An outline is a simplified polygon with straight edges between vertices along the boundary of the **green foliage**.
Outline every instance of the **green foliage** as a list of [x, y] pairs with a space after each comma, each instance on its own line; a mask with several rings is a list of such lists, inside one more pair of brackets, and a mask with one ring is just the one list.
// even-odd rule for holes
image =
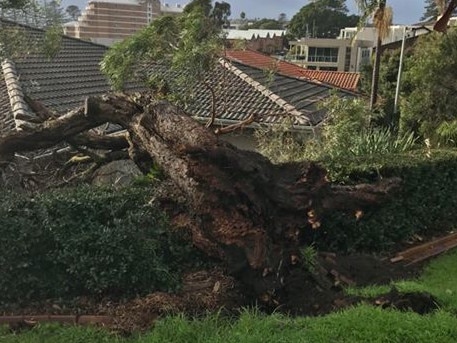
[[348, 11], [344, 0], [316, 0], [302, 7], [299, 12], [292, 17], [288, 27], [289, 33], [298, 38], [307, 37], [307, 36], [323, 38], [334, 38], [338, 36], [341, 28], [357, 26], [359, 21], [359, 17], [355, 15], [347, 15]]
[[407, 71], [405, 75], [405, 91], [402, 101], [401, 108], [400, 129], [404, 131], [413, 131], [422, 137], [430, 139], [432, 146], [443, 145], [454, 145], [456, 132], [449, 131], [455, 128], [453, 122], [457, 119], [456, 115], [457, 101], [456, 93], [457, 63], [457, 30], [452, 29], [444, 36], [434, 33], [421, 36], [415, 48], [415, 52], [407, 61]]
[[436, 19], [443, 11], [444, 13], [445, 7], [444, 9], [446, 2], [445, 0], [439, 1], [443, 4], [443, 8], [441, 8], [438, 4], [437, 0], [425, 0], [424, 13], [422, 17], [420, 19], [421, 21], [426, 20], [431, 18], [435, 18]]
[[320, 133], [312, 136], [302, 137], [293, 131], [293, 127], [290, 123], [267, 130], [259, 130], [255, 133], [259, 143], [259, 151], [275, 162], [299, 161], [304, 159], [325, 160], [351, 158], [355, 156], [380, 155], [405, 152], [415, 149], [416, 139], [412, 133], [405, 133], [397, 134], [389, 128], [370, 127], [370, 119], [373, 114], [369, 111], [364, 99], [341, 98], [333, 96], [323, 102], [322, 107], [326, 110], [328, 118], [321, 128]]
[[70, 5], [66, 7], [65, 11], [67, 15], [72, 19], [70, 20], [76, 21], [81, 14], [81, 11], [78, 6], [74, 5]]
[[313, 272], [315, 271], [317, 260], [317, 251], [314, 245], [307, 245], [300, 249], [300, 253], [301, 261], [302, 264], [308, 271]]
[[452, 251], [433, 260], [427, 265], [422, 273], [417, 279], [409, 280], [403, 280], [392, 282], [391, 285], [375, 286], [371, 286], [360, 288], [348, 288], [347, 293], [351, 295], [358, 295], [366, 297], [375, 297], [388, 292], [393, 286], [402, 293], [411, 292], [427, 292], [433, 295], [438, 301], [441, 307], [451, 312], [457, 313], [457, 275], [454, 271], [457, 264], [457, 251]]
[[381, 178], [398, 177], [402, 180], [400, 188], [383, 203], [370, 209], [359, 219], [352, 213], [332, 213], [322, 221], [322, 228], [316, 232], [316, 243], [318, 248], [345, 251], [387, 251], [397, 244], [408, 239], [415, 234], [431, 236], [439, 232], [446, 232], [455, 228], [457, 217], [454, 209], [457, 205], [457, 151], [436, 151], [432, 150], [429, 158], [422, 150], [411, 153], [380, 155], [326, 160], [323, 164], [330, 173], [330, 177], [334, 182], [355, 183], [371, 183]]
[[180, 25], [178, 19], [172, 16], [163, 16], [153, 21], [149, 26], [123, 41], [113, 45], [105, 56], [101, 64], [101, 70], [107, 75], [115, 89], [121, 89], [126, 81], [130, 80], [135, 76], [135, 72], [139, 65], [148, 62], [154, 62], [165, 65], [165, 67], [170, 65], [173, 51], [177, 49], [176, 43], [179, 39], [180, 29]]
[[263, 19], [257, 20], [251, 23], [241, 26], [240, 29], [244, 30], [251, 29], [255, 29], [276, 30], [280, 30], [284, 29], [284, 23], [274, 19], [264, 18]]
[[258, 146], [258, 151], [269, 158], [274, 163], [281, 163], [293, 161], [300, 161], [307, 158], [305, 142], [312, 142], [309, 132], [304, 132], [294, 131], [292, 123], [285, 120], [282, 124], [275, 126], [271, 125], [257, 129], [255, 135]]
[[[216, 65], [219, 54], [223, 47], [219, 22], [225, 20], [231, 8], [223, 2], [212, 8], [211, 1], [192, 1], [181, 16], [167, 16], [154, 20], [149, 26], [123, 41], [116, 44], [109, 50], [101, 64], [102, 71], [107, 75], [115, 89], [121, 89], [125, 82], [142, 75], [145, 82], [150, 85], [161, 85], [161, 89], [166, 91], [164, 95], [182, 93], [184, 84], [189, 90], [195, 82], [204, 80], [207, 71], [211, 70]], [[168, 72], [170, 68], [173, 73], [172, 78]]]
[[[400, 57], [400, 49], [395, 50], [388, 50], [384, 51], [381, 57], [379, 76], [379, 80], [378, 101], [376, 105], [376, 109], [379, 113], [375, 121], [377, 125], [398, 129], [399, 123], [399, 114], [394, 114], [394, 104], [397, 82]], [[373, 68], [372, 64], [361, 67], [361, 90], [364, 94], [369, 95], [371, 91]], [[412, 50], [407, 48], [404, 53], [406, 58], [412, 54]], [[400, 92], [405, 91], [405, 83], [401, 82]], [[397, 108], [397, 112], [401, 109]], [[403, 73], [406, 71], [403, 68]]]
[[180, 272], [191, 264], [200, 261], [197, 254], [178, 234], [171, 231], [162, 212], [147, 202], [151, 196], [151, 192], [138, 188], [120, 190], [98, 189], [83, 187], [71, 191], [62, 190], [29, 198], [4, 192], [0, 196], [0, 294], [0, 302], [25, 302], [36, 299], [46, 299], [52, 297], [70, 297], [82, 295], [103, 296], [126, 296], [157, 290], [170, 290], [179, 286]]
[[326, 109], [328, 113], [328, 120], [324, 125], [322, 129], [322, 142], [317, 149], [311, 145], [308, 145], [311, 151], [308, 156], [320, 159], [331, 159], [357, 156], [376, 155], [405, 152], [414, 149], [415, 145], [415, 139], [413, 134], [406, 132], [401, 134], [397, 134], [389, 128], [383, 128], [375, 127], [369, 124], [376, 121], [379, 114], [375, 115], [368, 108], [364, 99], [356, 99], [340, 98], [335, 96], [330, 98], [323, 103], [322, 107]]
[[427, 343], [431, 342], [454, 343], [457, 339], [457, 318], [450, 313], [440, 310], [426, 316], [411, 312], [403, 312], [365, 305], [360, 305], [331, 315], [314, 317], [288, 317], [280, 314], [266, 315], [254, 310], [244, 310], [237, 319], [224, 317], [219, 314], [211, 315], [198, 319], [187, 318], [183, 316], [168, 317], [157, 321], [151, 331], [142, 335], [134, 335], [130, 337], [119, 337], [98, 328], [49, 325], [42, 325], [18, 334], [0, 331], [0, 341], [7, 343], [61, 343], [94, 343], [103, 342], [126, 343], [162, 343], [166, 342], [181, 343], [203, 342], [220, 343], [258, 342], [273, 343], [279, 342], [348, 343], [392, 342], [397, 343]]
[[151, 185], [158, 180], [162, 179], [164, 175], [162, 170], [159, 166], [154, 163], [148, 173], [137, 177], [133, 180], [133, 184], [136, 186], [149, 186]]
[[0, 58], [6, 58], [14, 60], [20, 58], [24, 58], [31, 54], [44, 54], [51, 58], [55, 56], [60, 48], [63, 32], [62, 26], [63, 16], [59, 1], [54, 0], [42, 3], [38, 1], [24, 0], [5, 0], [0, 2], [0, 9], [3, 18], [11, 20], [15, 22], [25, 23], [35, 27], [40, 27], [46, 30], [43, 38], [38, 38], [26, 28], [22, 26], [12, 24], [4, 23], [0, 32], [0, 44], [2, 47], [0, 50]]

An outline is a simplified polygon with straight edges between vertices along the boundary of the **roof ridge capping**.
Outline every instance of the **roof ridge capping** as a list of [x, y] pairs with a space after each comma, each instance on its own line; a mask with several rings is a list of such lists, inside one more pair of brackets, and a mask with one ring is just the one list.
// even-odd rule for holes
[[9, 97], [11, 109], [13, 114], [16, 130], [21, 131], [24, 129], [34, 128], [36, 126], [33, 122], [37, 121], [37, 116], [30, 110], [25, 100], [25, 99], [14, 62], [8, 59], [4, 59], [1, 64], [3, 74]]
[[248, 75], [223, 58], [219, 58], [219, 63], [225, 68], [230, 71], [253, 87], [262, 94], [274, 102], [280, 107], [286, 111], [286, 113], [292, 116], [296, 119], [299, 124], [304, 125], [311, 125], [311, 121], [309, 117], [302, 112], [296, 109], [296, 107], [290, 104], [283, 99], [279, 96], [260, 83], [256, 81]]

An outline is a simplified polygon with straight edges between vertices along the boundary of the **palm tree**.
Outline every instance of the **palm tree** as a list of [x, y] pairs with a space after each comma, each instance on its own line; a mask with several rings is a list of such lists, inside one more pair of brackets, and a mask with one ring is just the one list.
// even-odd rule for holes
[[386, 0], [355, 0], [362, 14], [360, 22], [363, 26], [369, 18], [373, 18], [373, 23], [376, 29], [377, 34], [376, 51], [373, 71], [371, 92], [370, 101], [370, 109], [373, 109], [377, 101], [378, 93], [381, 52], [382, 40], [388, 36], [390, 26], [392, 22], [392, 9], [386, 5]]

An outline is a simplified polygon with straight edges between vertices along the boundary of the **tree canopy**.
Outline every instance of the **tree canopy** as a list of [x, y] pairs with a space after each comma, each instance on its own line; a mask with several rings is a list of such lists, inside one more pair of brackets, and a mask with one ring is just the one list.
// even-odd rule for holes
[[243, 25], [240, 29], [244, 29], [245, 30], [250, 29], [254, 29], [275, 30], [280, 30], [284, 28], [284, 22], [282, 22], [278, 20], [273, 19], [263, 18], [264, 19], [257, 20], [251, 23]]
[[437, 18], [440, 14], [444, 12], [446, 0], [425, 0], [424, 14], [423, 15], [420, 19], [421, 20], [425, 20], [431, 18]]
[[341, 29], [345, 27], [357, 26], [359, 21], [359, 17], [355, 15], [348, 15], [348, 10], [345, 3], [345, 0], [316, 0], [302, 7], [298, 13], [293, 16], [289, 24], [289, 32], [297, 38], [306, 37], [333, 38], [337, 37]]
[[[214, 67], [223, 48], [223, 41], [221, 33], [220, 18], [224, 17], [226, 11], [221, 12], [215, 7], [208, 8], [207, 4], [211, 5], [211, 1], [196, 0], [190, 3], [183, 14], [179, 16], [164, 16], [155, 20], [147, 27], [121, 42], [113, 45], [106, 55], [102, 63], [102, 70], [109, 78], [114, 88], [121, 89], [126, 81], [138, 77], [137, 70], [146, 64], [155, 63], [159, 68], [149, 68], [148, 73], [144, 80], [151, 87], [161, 91], [175, 95], [185, 96], [180, 85], [184, 84], [188, 87], [194, 82], [203, 80], [205, 73]], [[175, 78], [165, 74], [161, 68], [166, 68], [175, 73]], [[178, 89], [182, 91], [172, 92]], [[144, 76], [143, 72], [139, 73]]]
[[72, 20], [78, 20], [76, 19], [80, 16], [81, 12], [78, 6], [74, 5], [71, 5], [67, 6], [65, 11]]
[[455, 144], [457, 137], [457, 114], [455, 110], [457, 106], [456, 88], [457, 70], [457, 30], [451, 29], [445, 37], [437, 33], [421, 36], [416, 46], [414, 54], [407, 61], [407, 70], [405, 74], [405, 82], [406, 92], [402, 100], [401, 109], [401, 130], [413, 130], [424, 138], [428, 138], [433, 142], [438, 143]]

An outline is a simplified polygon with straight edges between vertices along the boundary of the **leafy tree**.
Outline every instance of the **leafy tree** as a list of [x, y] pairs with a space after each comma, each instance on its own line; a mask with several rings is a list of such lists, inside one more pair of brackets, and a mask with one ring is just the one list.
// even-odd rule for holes
[[184, 7], [184, 12], [185, 14], [189, 14], [196, 11], [197, 7], [198, 8], [202, 11], [205, 16], [209, 16], [211, 12], [212, 8], [212, 0], [192, 0], [191, 2]]
[[444, 12], [445, 6], [445, 0], [425, 0], [424, 14], [423, 15], [420, 19], [421, 20], [425, 20], [431, 18], [435, 18], [439, 16], [440, 14]]
[[258, 20], [249, 25], [246, 25], [248, 24], [242, 26], [241, 29], [247, 30], [248, 29], [256, 29], [275, 30], [279, 30], [283, 29], [283, 24], [278, 21], [274, 19], [263, 18], [263, 19]]
[[14, 59], [35, 52], [43, 52], [50, 57], [54, 56], [60, 48], [60, 44], [63, 31], [61, 25], [63, 16], [60, 7], [60, 2], [54, 0], [49, 3], [32, 0], [0, 0], [0, 10], [5, 18], [21, 23], [29, 24], [33, 26], [45, 28], [46, 32], [44, 39], [38, 39], [21, 26], [8, 25], [4, 25], [0, 31], [0, 45], [3, 47], [0, 50], [0, 57]]
[[289, 24], [289, 32], [296, 38], [307, 37], [311, 36], [312, 37], [333, 38], [337, 37], [341, 29], [345, 27], [356, 26], [359, 21], [359, 17], [355, 15], [348, 15], [348, 10], [345, 4], [345, 0], [317, 0], [302, 7], [298, 13], [293, 16]]
[[45, 25], [47, 27], [62, 23], [64, 18], [64, 10], [61, 6], [60, 0], [51, 0], [51, 1], [43, 3], [42, 11], [43, 13]]
[[78, 6], [72, 5], [68, 5], [65, 11], [72, 20], [77, 20], [77, 19], [81, 14], [81, 12]]
[[[215, 92], [205, 78], [207, 72], [214, 69], [224, 45], [217, 15], [213, 15], [214, 7], [208, 11], [206, 6], [207, 2], [198, 1], [198, 6], [192, 1], [192, 11], [187, 10], [180, 16], [164, 16], [152, 22], [149, 26], [123, 41], [114, 45], [108, 52], [101, 63], [102, 70], [109, 78], [114, 88], [118, 89], [122, 88], [124, 83], [130, 79], [139, 77], [137, 71], [143, 75], [142, 66], [155, 63], [158, 68], [151, 68], [145, 80], [150, 87], [170, 100], [186, 101], [196, 82], [200, 82], [211, 91], [213, 99], [213, 111], [211, 121], [207, 124], [212, 126], [215, 116]], [[168, 70], [175, 74], [172, 76], [163, 70]]]
[[407, 69], [404, 80], [406, 89], [401, 104], [401, 129], [413, 131], [425, 138], [429, 138], [433, 144], [455, 144], [457, 140], [457, 82], [457, 31], [453, 29], [444, 37], [436, 33], [425, 35], [420, 37], [415, 49], [415, 53], [406, 61]]
[[[399, 123], [399, 113], [394, 113], [394, 104], [400, 57], [400, 49], [392, 51], [388, 50], [383, 54], [381, 58], [379, 78], [379, 96], [380, 100], [376, 107], [377, 114], [373, 124], [388, 127], [397, 131]], [[369, 95], [371, 91], [373, 69], [373, 65], [366, 65], [362, 67], [361, 74], [361, 84], [360, 88], [361, 92]], [[411, 55], [412, 50], [408, 48], [405, 52], [406, 57]], [[404, 88], [404, 82], [400, 85]]]
[[228, 23], [228, 18], [231, 14], [231, 8], [230, 4], [224, 1], [220, 2], [216, 1], [213, 8], [212, 0], [192, 0], [184, 9], [184, 13], [187, 14], [193, 13], [196, 11], [202, 11], [203, 15], [213, 20], [215, 25], [220, 27]]
[[0, 7], [2, 10], [9, 9], [23, 9], [27, 7], [31, 2], [31, 0], [1, 0], [0, 3]]
[[223, 2], [219, 2], [215, 1], [214, 7], [212, 11], [211, 16], [214, 20], [216, 25], [219, 26], [228, 26], [229, 23], [228, 18], [231, 14], [231, 7], [229, 3], [222, 1]]
[[282, 24], [284, 27], [284, 25], [287, 21], [287, 17], [286, 13], [280, 13], [278, 17], [278, 22]]

